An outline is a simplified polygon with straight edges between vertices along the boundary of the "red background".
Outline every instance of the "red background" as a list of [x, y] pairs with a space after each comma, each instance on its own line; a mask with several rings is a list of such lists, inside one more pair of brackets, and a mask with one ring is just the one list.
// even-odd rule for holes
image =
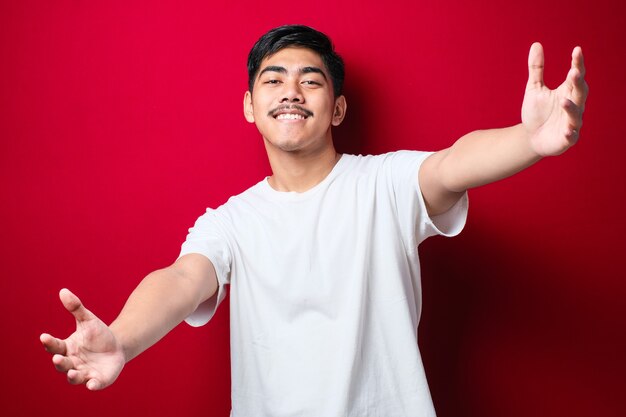
[[228, 416], [229, 405], [228, 305], [224, 304], [213, 321], [199, 330], [184, 325], [128, 366], [114, 386], [97, 394], [68, 384], [54, 370], [38, 341], [40, 332], [68, 335], [74, 324], [57, 299], [59, 288], [70, 287], [107, 322], [113, 320], [131, 290], [146, 273], [173, 262], [188, 229], [207, 206], [215, 207], [270, 173], [257, 129], [243, 121], [241, 104], [246, 85], [245, 58], [254, 41], [270, 27], [288, 23], [307, 23], [331, 35], [347, 64], [348, 119], [335, 133], [340, 151], [376, 153], [399, 149], [439, 150], [470, 130], [517, 123], [526, 76], [527, 51], [533, 40], [543, 41], [546, 52], [546, 83], [554, 88], [566, 75], [573, 46], [583, 45], [591, 90], [581, 142], [564, 156], [547, 160], [511, 179], [472, 192], [468, 228], [456, 239], [433, 238], [422, 245], [424, 312], [419, 338], [438, 416], [623, 416], [626, 367], [626, 286], [623, 262], [626, 205], [624, 124], [626, 14], [619, 0], [573, 1], [394, 1], [240, 2], [2, 2], [0, 8], [0, 176], [1, 266], [0, 414], [4, 416], [63, 415], [72, 411], [91, 416], [132, 415]]

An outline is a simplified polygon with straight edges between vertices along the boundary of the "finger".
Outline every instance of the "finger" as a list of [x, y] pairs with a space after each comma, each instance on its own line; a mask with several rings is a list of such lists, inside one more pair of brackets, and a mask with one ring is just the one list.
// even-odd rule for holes
[[85, 383], [87, 379], [86, 375], [84, 373], [74, 369], [70, 369], [67, 373], [67, 379], [69, 383], [73, 385], [77, 385]]
[[74, 364], [70, 359], [65, 356], [59, 354], [55, 354], [52, 359], [52, 361], [57, 371], [61, 372], [66, 373], [72, 369], [74, 368]]
[[540, 88], [544, 86], [543, 78], [544, 68], [544, 55], [543, 48], [541, 44], [537, 42], [532, 44], [529, 52], [528, 61], [529, 76], [527, 86], [527, 88]]
[[588, 87], [586, 82], [580, 75], [576, 69], [572, 69], [568, 75], [568, 78], [571, 78], [571, 81], [567, 81], [570, 87], [570, 97], [572, 101], [579, 107], [584, 111], [585, 103], [587, 98], [588, 92]]
[[40, 340], [44, 347], [47, 352], [55, 354], [65, 355], [67, 350], [66, 343], [62, 340], [45, 333], [40, 336]]
[[584, 78], [586, 71], [584, 63], [584, 59], [581, 46], [576, 46], [578, 47], [575, 47], [572, 53], [572, 61], [571, 65], [573, 69], [574, 68], [578, 69], [582, 77]]
[[95, 318], [94, 316], [90, 311], [85, 308], [79, 298], [67, 289], [62, 289], [59, 294], [59, 296], [65, 308], [75, 317], [77, 321], [84, 321]]
[[82, 372], [74, 369], [70, 369], [67, 373], [67, 379], [70, 384], [75, 385], [85, 384], [87, 388], [91, 391], [96, 391], [105, 388], [105, 385], [99, 380], [95, 378], [90, 378], [86, 372]]
[[568, 129], [564, 134], [565, 137], [568, 142], [572, 145], [576, 144], [579, 139], [580, 135], [580, 131], [573, 129]]
[[88, 390], [95, 391], [100, 390], [104, 388], [104, 386], [99, 380], [95, 379], [91, 379], [87, 381], [86, 386]]
[[580, 136], [580, 130], [582, 127], [582, 112], [581, 108], [571, 101], [564, 98], [562, 105], [568, 116], [568, 122], [566, 127], [563, 133], [567, 140], [574, 144], [579, 138]]
[[571, 100], [567, 99], [563, 99], [562, 104], [561, 104], [568, 116], [568, 124], [572, 129], [579, 130], [582, 126], [582, 115], [583, 111], [580, 106], [579, 106]]
[[568, 80], [571, 90], [572, 101], [584, 110], [584, 106], [588, 93], [588, 86], [584, 78], [586, 71], [581, 47], [576, 47], [572, 53], [572, 61], [571, 68], [568, 74]]

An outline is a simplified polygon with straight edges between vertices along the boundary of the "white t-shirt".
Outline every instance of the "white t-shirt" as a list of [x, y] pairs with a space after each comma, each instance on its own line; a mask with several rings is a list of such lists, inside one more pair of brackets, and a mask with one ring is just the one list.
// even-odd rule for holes
[[419, 166], [429, 153], [401, 151], [377, 156], [343, 155], [328, 176], [314, 188], [302, 193], [275, 191], [265, 179], [215, 210], [209, 209], [195, 223], [182, 247], [181, 254], [198, 253], [207, 256], [215, 267], [219, 283], [218, 295], [202, 305], [187, 320], [193, 327], [206, 324], [225, 295], [225, 285], [230, 284], [231, 361], [232, 371], [232, 417], [286, 416], [313, 417], [365, 416], [398, 417], [435, 416], [417, 343], [417, 330], [421, 307], [420, 271], [417, 248], [421, 241], [434, 234], [455, 235], [464, 227], [467, 210], [467, 196], [463, 197], [449, 212], [434, 219], [428, 218], [417, 180]]

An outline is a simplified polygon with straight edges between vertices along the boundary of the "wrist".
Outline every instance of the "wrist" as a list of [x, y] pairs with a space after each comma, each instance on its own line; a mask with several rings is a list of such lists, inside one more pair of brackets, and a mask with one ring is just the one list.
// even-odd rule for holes
[[132, 334], [134, 333], [124, 331], [124, 326], [120, 324], [118, 320], [116, 320], [110, 324], [109, 328], [112, 334], [116, 348], [122, 355], [126, 364], [136, 356], [133, 339]]
[[522, 123], [521, 123], [513, 127], [516, 131], [516, 135], [519, 139], [520, 143], [524, 145], [520, 149], [520, 151], [525, 152], [527, 158], [529, 162], [533, 163], [537, 162], [541, 159], [546, 156], [542, 151], [541, 147], [539, 146], [540, 142], [538, 139], [536, 130], [535, 132], [530, 130]]

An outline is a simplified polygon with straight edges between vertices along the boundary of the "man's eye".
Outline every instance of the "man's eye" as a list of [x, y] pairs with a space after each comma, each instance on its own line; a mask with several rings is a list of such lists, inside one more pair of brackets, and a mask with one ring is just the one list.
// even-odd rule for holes
[[266, 81], [265, 80], [265, 84], [278, 84], [280, 81], [279, 80], [271, 79]]
[[317, 86], [322, 85], [318, 82], [313, 80], [306, 80], [302, 82], [302, 83], [306, 85]]

